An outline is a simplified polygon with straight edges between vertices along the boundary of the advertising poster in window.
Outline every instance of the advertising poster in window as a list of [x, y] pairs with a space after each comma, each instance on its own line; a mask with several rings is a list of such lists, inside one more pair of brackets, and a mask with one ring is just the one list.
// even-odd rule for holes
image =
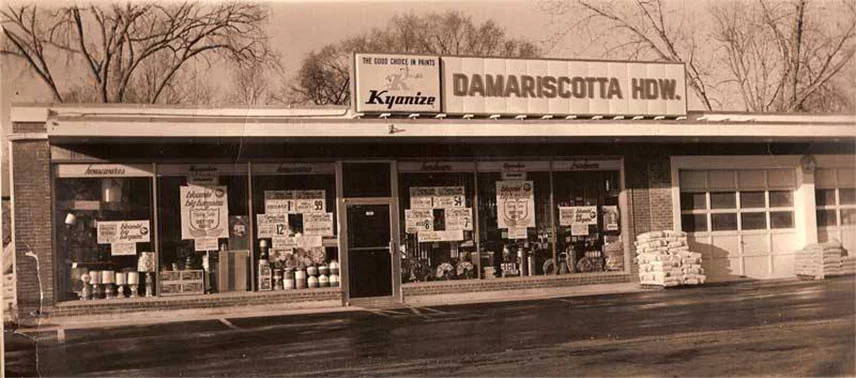
[[424, 209], [420, 208], [418, 209], [409, 209], [405, 210], [405, 216], [406, 232], [410, 234], [416, 234], [425, 231], [433, 231], [433, 209]]
[[288, 218], [287, 214], [257, 214], [257, 234], [258, 238], [266, 238], [280, 236], [287, 236], [289, 231]]
[[535, 219], [534, 188], [533, 181], [497, 181], [496, 186], [497, 208], [497, 218], [498, 228], [517, 229], [522, 228], [535, 227]]
[[619, 231], [619, 216], [618, 207], [614, 205], [601, 206], [601, 212], [602, 214], [604, 227], [606, 231]]
[[136, 243], [111, 243], [111, 256], [135, 256], [137, 253], [136, 247]]
[[472, 208], [450, 208], [445, 210], [445, 229], [450, 230], [464, 230], [473, 231], [473, 221]]
[[333, 223], [334, 219], [332, 213], [311, 213], [303, 215], [303, 234], [306, 235], [329, 236], [334, 236]]
[[101, 221], [97, 222], [97, 244], [128, 243], [150, 242], [150, 228], [148, 220], [137, 220], [133, 221]]
[[206, 187], [196, 186], [180, 186], [181, 212], [182, 239], [213, 238], [228, 238], [229, 234], [227, 187], [223, 186]]

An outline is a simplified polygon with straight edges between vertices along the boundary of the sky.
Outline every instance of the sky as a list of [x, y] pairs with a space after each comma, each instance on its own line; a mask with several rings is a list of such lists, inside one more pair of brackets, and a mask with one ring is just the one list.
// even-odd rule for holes
[[[504, 29], [508, 37], [525, 39], [537, 44], [545, 57], [562, 58], [625, 59], [625, 56], [604, 56], [604, 41], [621, 42], [611, 35], [589, 36], [583, 26], [557, 40], [551, 39], [580, 18], [572, 12], [558, 15], [549, 12], [550, 6], [566, 0], [479, 0], [459, 1], [437, 0], [403, 0], [352, 1], [336, 0], [298, 1], [279, 0], [263, 2], [271, 11], [267, 28], [271, 44], [280, 54], [286, 74], [293, 75], [299, 68], [301, 60], [310, 52], [329, 44], [385, 26], [394, 15], [410, 12], [418, 14], [456, 10], [470, 16], [478, 23], [491, 19]], [[9, 102], [51, 102], [51, 96], [45, 85], [19, 61], [0, 59], [3, 66], [0, 78], [3, 131], [7, 129]], [[711, 18], [705, 16], [705, 10], [718, 0], [664, 0], [670, 11], [679, 14], [683, 26], [701, 35], [711, 24]], [[43, 0], [38, 3], [41, 7], [70, 5], [72, 0]], [[197, 71], [209, 77], [223, 77], [217, 68], [198, 67]], [[722, 58], [717, 51], [707, 51], [705, 56], [696, 58], [711, 61]], [[700, 103], [694, 96], [689, 96], [688, 110], [701, 109]], [[82, 75], [82, 72], [62, 72], [61, 67], [54, 75]], [[820, 0], [812, 5], [823, 7], [835, 0]], [[702, 39], [697, 42], [704, 46], [709, 42]], [[743, 110], [725, 104], [726, 109]], [[87, 2], [104, 3], [106, 0], [92, 0]], [[2, 193], [7, 194], [5, 179]], [[88, 80], [83, 75], [80, 80]], [[8, 164], [3, 164], [4, 172]]]

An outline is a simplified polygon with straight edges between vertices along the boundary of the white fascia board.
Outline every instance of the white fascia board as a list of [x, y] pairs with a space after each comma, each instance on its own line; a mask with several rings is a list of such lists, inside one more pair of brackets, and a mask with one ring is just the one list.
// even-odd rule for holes
[[[566, 122], [469, 123], [459, 122], [423, 122], [419, 121], [401, 122], [394, 120], [383, 122], [334, 122], [324, 121], [300, 122], [266, 122], [262, 120], [247, 120], [243, 122], [217, 122], [206, 120], [198, 122], [184, 122], [153, 120], [149, 122], [110, 120], [51, 120], [48, 124], [48, 135], [60, 137], [115, 137], [160, 138], [191, 137], [232, 137], [255, 138], [283, 137], [290, 138], [313, 138], [384, 137], [388, 138], [473, 137], [576, 137], [622, 137], [665, 138], [672, 137], [694, 139], [718, 138], [771, 140], [780, 139], [830, 140], [853, 139], [854, 125], [759, 124], [747, 125], [688, 123]], [[393, 134], [388, 133], [391, 125], [400, 130]]]
[[35, 122], [46, 122], [48, 118], [48, 106], [12, 106], [10, 110], [10, 121], [14, 123]]
[[852, 123], [856, 122], [856, 115], [836, 114], [801, 114], [797, 113], [793, 114], [749, 113], [702, 113], [700, 114], [695, 114], [696, 120], [699, 116], [704, 120], [711, 122], [761, 122], [768, 123], [772, 122], [779, 123], [803, 123], [807, 124], [818, 123]]

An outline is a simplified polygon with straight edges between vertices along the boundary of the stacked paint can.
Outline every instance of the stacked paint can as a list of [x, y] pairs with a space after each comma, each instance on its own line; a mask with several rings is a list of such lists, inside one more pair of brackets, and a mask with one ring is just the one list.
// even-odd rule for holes
[[310, 265], [307, 269], [307, 273], [308, 277], [307, 279], [308, 287], [311, 288], [318, 288], [319, 286], [318, 277], [318, 268], [314, 265]]
[[283, 284], [284, 290], [288, 290], [295, 289], [295, 272], [293, 268], [287, 268], [285, 271], [283, 280]]
[[328, 277], [329, 271], [327, 264], [323, 264], [318, 267], [319, 278], [318, 276], [319, 283], [319, 287], [328, 287], [330, 286], [329, 281], [329, 275]]
[[329, 287], [338, 287], [340, 282], [339, 264], [336, 260], [332, 260], [329, 265]]
[[298, 268], [298, 269], [295, 273], [295, 283], [296, 281], [295, 287], [298, 289], [303, 289], [307, 287], [307, 277], [306, 270], [303, 268]]

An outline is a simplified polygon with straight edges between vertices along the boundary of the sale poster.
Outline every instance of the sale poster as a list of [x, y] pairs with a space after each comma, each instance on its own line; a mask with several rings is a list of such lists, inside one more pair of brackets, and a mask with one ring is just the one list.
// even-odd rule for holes
[[420, 231], [418, 234], [418, 242], [436, 242], [459, 241], [463, 241], [464, 239], [463, 230], [449, 230], [437, 231], [431, 230], [429, 231]]
[[580, 223], [573, 223], [571, 226], [571, 235], [574, 236], [588, 236], [589, 234], [589, 226], [588, 224]]
[[499, 228], [522, 228], [535, 227], [534, 185], [532, 181], [496, 181], [496, 188], [497, 209], [498, 213], [497, 220]]
[[429, 208], [427, 209], [409, 209], [405, 210], [405, 216], [406, 232], [412, 234], [418, 233], [424, 231], [433, 231], [433, 210]]
[[180, 186], [182, 239], [213, 238], [228, 238], [229, 234], [227, 186], [219, 186], [205, 187], [199, 186]]
[[257, 232], [258, 238], [267, 238], [277, 236], [287, 236], [289, 232], [288, 218], [287, 214], [257, 214]]
[[303, 215], [303, 235], [334, 236], [333, 220], [333, 213], [309, 213]]
[[445, 209], [445, 230], [464, 230], [473, 231], [473, 219], [472, 208], [452, 208], [448, 209]]
[[527, 239], [528, 237], [526, 228], [509, 228], [507, 232], [507, 239]]
[[571, 226], [574, 224], [597, 225], [597, 206], [571, 206], [569, 207], [559, 207], [560, 215], [560, 226]]
[[219, 249], [218, 244], [218, 239], [214, 237], [210, 238], [198, 238], [194, 239], [194, 250], [198, 252], [205, 251], [214, 251]]
[[137, 253], [136, 247], [136, 243], [132, 242], [133, 243], [111, 243], [111, 256], [135, 256]]
[[97, 230], [97, 244], [127, 243], [150, 242], [151, 238], [149, 220], [137, 220], [133, 221], [99, 221], [96, 226]]
[[606, 231], [619, 231], [619, 216], [618, 207], [614, 205], [601, 206], [601, 211], [603, 219], [604, 227]]

